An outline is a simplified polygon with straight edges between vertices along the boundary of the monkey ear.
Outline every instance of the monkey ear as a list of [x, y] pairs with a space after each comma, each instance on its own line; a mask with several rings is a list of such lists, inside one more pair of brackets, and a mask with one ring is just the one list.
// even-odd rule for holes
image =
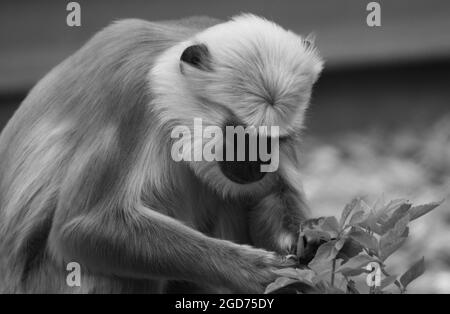
[[313, 48], [315, 43], [316, 37], [315, 33], [311, 33], [303, 39], [303, 45], [304, 45], [306, 49], [311, 49]]
[[180, 58], [181, 62], [181, 70], [183, 70], [183, 63], [202, 70], [211, 70], [211, 65], [210, 54], [208, 49], [206, 45], [202, 44], [197, 44], [188, 47], [184, 50]]

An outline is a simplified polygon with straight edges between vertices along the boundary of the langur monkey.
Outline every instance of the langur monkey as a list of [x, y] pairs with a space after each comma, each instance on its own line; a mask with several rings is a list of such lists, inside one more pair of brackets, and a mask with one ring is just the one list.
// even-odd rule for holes
[[[276, 278], [276, 270], [290, 265], [289, 255], [295, 245], [299, 224], [308, 214], [298, 174], [298, 143], [312, 88], [322, 69], [322, 61], [312, 42], [261, 17], [245, 14], [224, 22], [205, 17], [155, 23], [134, 19], [119, 21], [100, 31], [78, 51], [52, 70], [30, 92], [2, 132], [0, 140], [0, 291], [16, 293], [119, 293], [142, 292], [159, 293], [185, 291], [262, 293], [267, 284]], [[261, 174], [245, 162], [193, 161], [175, 162], [171, 157], [171, 130], [178, 125], [192, 126], [194, 118], [201, 118], [206, 125], [279, 126], [279, 166], [277, 171]], [[66, 264], [77, 261], [81, 268], [81, 285], [72, 287], [66, 284]]]

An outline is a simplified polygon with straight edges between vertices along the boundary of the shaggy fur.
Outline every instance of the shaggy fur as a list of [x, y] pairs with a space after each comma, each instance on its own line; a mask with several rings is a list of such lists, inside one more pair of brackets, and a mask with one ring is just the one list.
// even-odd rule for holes
[[[243, 15], [224, 23], [208, 18], [197, 18], [157, 23], [135, 20], [120, 21], [99, 32], [85, 46], [55, 68], [34, 87], [1, 134], [0, 143], [0, 292], [58, 292], [71, 293], [100, 292], [170, 292], [175, 288], [193, 288], [180, 282], [193, 282], [196, 288], [212, 291], [262, 292], [266, 284], [275, 278], [274, 269], [288, 265], [275, 252], [286, 255], [294, 245], [298, 224], [306, 213], [299, 179], [296, 148], [312, 86], [323, 66], [314, 49], [308, 47], [301, 38], [269, 21], [250, 15]], [[208, 124], [221, 126], [231, 116], [237, 117], [246, 125], [279, 125], [286, 139], [280, 146], [280, 169], [255, 183], [242, 185], [230, 181], [221, 172], [216, 162], [175, 163], [170, 156], [170, 132], [175, 125], [191, 126], [194, 117], [200, 117]], [[195, 43], [208, 47], [210, 68], [196, 68], [179, 61], [183, 51]], [[79, 262], [82, 272], [81, 287], [67, 287], [65, 265], [71, 261]]]

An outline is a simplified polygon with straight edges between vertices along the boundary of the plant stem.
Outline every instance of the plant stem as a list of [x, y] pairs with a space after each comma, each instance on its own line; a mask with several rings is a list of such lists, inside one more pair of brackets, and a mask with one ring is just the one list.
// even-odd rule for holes
[[331, 280], [331, 287], [334, 287], [335, 276], [336, 260], [337, 259], [333, 259], [332, 264]]

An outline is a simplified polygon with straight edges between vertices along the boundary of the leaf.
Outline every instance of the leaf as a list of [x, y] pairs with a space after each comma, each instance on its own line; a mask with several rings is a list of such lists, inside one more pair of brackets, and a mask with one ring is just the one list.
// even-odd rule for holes
[[339, 251], [336, 248], [336, 239], [331, 241], [323, 244], [319, 247], [315, 256], [312, 261], [307, 265], [319, 275], [324, 269], [330, 268], [330, 264], [332, 260], [336, 257]]
[[376, 217], [372, 215], [371, 215], [364, 221], [358, 224], [357, 226], [361, 227], [375, 233], [379, 235], [383, 235], [385, 233], [383, 232], [382, 231], [380, 225], [376, 223]]
[[397, 279], [394, 283], [397, 288], [399, 289], [400, 293], [404, 293], [405, 291], [401, 284]]
[[395, 199], [397, 200], [393, 200], [386, 205], [380, 212], [380, 214], [385, 215], [388, 217], [390, 217], [392, 212], [393, 212], [398, 209], [398, 208], [404, 204], [409, 203], [408, 200], [404, 199]]
[[315, 276], [312, 283], [313, 283], [313, 285], [317, 287], [321, 285], [323, 283], [325, 283], [329, 281], [331, 276], [331, 264], [330, 267], [325, 269], [320, 273]]
[[346, 291], [347, 287], [347, 281], [344, 275], [340, 273], [335, 273], [334, 280], [334, 287], [342, 291]]
[[355, 276], [365, 272], [364, 266], [365, 266], [371, 262], [378, 262], [378, 260], [364, 253], [362, 253], [356, 256], [355, 256], [350, 259], [345, 263], [338, 268], [336, 272], [342, 273], [345, 276]]
[[306, 269], [285, 268], [284, 269], [280, 269], [273, 271], [277, 274], [281, 276], [279, 277], [285, 277], [298, 280], [309, 284], [312, 284], [315, 274], [312, 270]]
[[380, 250], [379, 256], [382, 261], [384, 261], [391, 255], [399, 249], [405, 243], [406, 239], [406, 237], [401, 237], [403, 238], [399, 238], [394, 242], [384, 245]]
[[354, 198], [350, 203], [346, 205], [341, 215], [341, 216], [339, 224], [340, 225], [342, 229], [343, 228], [349, 216], [356, 206], [359, 201], [359, 198]]
[[283, 277], [278, 277], [274, 282], [269, 284], [266, 288], [265, 292], [263, 293], [267, 294], [275, 292], [275, 291], [297, 282], [297, 280], [289, 278]]
[[295, 268], [283, 268], [285, 269], [280, 269], [274, 270], [274, 274], [275, 273], [281, 277], [285, 277], [295, 279], [297, 279], [297, 276], [298, 274]]
[[397, 276], [393, 275], [391, 276], [385, 277], [381, 282], [379, 289], [381, 289], [381, 290], [391, 285], [392, 284], [394, 284], [397, 279]]
[[400, 281], [404, 289], [413, 281], [422, 275], [425, 271], [425, 263], [424, 258], [423, 256], [420, 260], [415, 263], [400, 277]]
[[375, 203], [372, 207], [375, 211], [379, 212], [382, 208], [384, 208], [386, 203], [385, 200], [385, 195], [381, 195], [381, 197], [377, 199]]
[[326, 294], [346, 294], [345, 290], [342, 290], [336, 287], [333, 287], [329, 286], [326, 291]]
[[345, 236], [340, 238], [336, 241], [335, 247], [338, 252], [343, 248], [347, 240], [347, 237]]
[[354, 228], [349, 232], [349, 237], [351, 238], [363, 246], [367, 249], [372, 250], [370, 251], [378, 252], [378, 240], [373, 236], [367, 232], [362, 230], [358, 230]]
[[306, 293], [317, 293], [319, 292], [310, 282], [306, 281], [300, 281], [292, 278], [280, 277], [272, 283], [267, 286], [265, 292], [266, 294], [273, 293], [287, 293], [291, 294]]
[[387, 233], [380, 238], [379, 247], [380, 247], [379, 252], [379, 256], [383, 262], [393, 253], [399, 249], [404, 243], [408, 235], [408, 231], [409, 215], [406, 215], [397, 222], [394, 227]]
[[331, 238], [336, 238], [340, 232], [340, 226], [336, 218], [334, 217], [326, 217], [323, 221], [323, 223], [318, 227], [323, 231], [327, 232], [330, 234]]
[[401, 247], [405, 242], [408, 235], [408, 231], [409, 215], [406, 215], [398, 221], [392, 229], [380, 238], [379, 247], [380, 247], [379, 251], [379, 255], [382, 261], [386, 260], [389, 256]]
[[356, 206], [357, 210], [352, 216], [350, 219], [349, 224], [350, 225], [354, 226], [359, 224], [365, 221], [372, 215], [372, 211], [370, 207], [361, 199], [359, 199]]
[[392, 229], [397, 236], [397, 237], [401, 237], [404, 236], [405, 232], [408, 228], [408, 223], [409, 225], [410, 220], [409, 216], [404, 216], [404, 217], [397, 221], [393, 229]]
[[349, 224], [350, 225], [356, 225], [360, 223], [365, 220], [366, 216], [366, 213], [363, 211], [358, 211], [354, 213], [350, 219]]
[[357, 205], [359, 208], [361, 210], [367, 213], [371, 211], [371, 210], [370, 206], [364, 201], [365, 200], [359, 199], [359, 201]]
[[393, 212], [390, 218], [385, 221], [380, 221], [381, 227], [383, 234], [385, 233], [392, 228], [393, 228], [398, 221], [407, 215], [412, 205], [409, 203], [403, 203]]
[[407, 215], [405, 216], [399, 220], [397, 222], [392, 229], [380, 238], [380, 246], [381, 250], [384, 247], [396, 242], [401, 238], [405, 238], [405, 233], [408, 227], [409, 220], [409, 216]]
[[302, 236], [303, 237], [299, 240], [303, 242], [304, 242], [304, 247], [300, 254], [296, 255], [298, 256], [298, 262], [302, 265], [308, 265], [312, 260], [315, 256], [319, 247], [323, 244], [327, 242], [322, 240], [318, 241], [306, 241], [306, 239]]
[[335, 258], [338, 252], [335, 246], [335, 245], [337, 241], [333, 240], [328, 242], [321, 245], [318, 249], [313, 261], [311, 261], [310, 265], [315, 261], [319, 261], [323, 260], [326, 261], [330, 261], [334, 258]]
[[303, 282], [311, 284], [313, 281], [315, 274], [312, 270], [306, 269], [296, 269], [298, 275], [297, 279]]
[[408, 203], [408, 201], [404, 199], [397, 199], [399, 200], [395, 200], [391, 201], [376, 212], [377, 220], [376, 218], [377, 223], [383, 224], [383, 223], [387, 222], [392, 215], [393, 211], [394, 212], [400, 207], [404, 204]]
[[364, 247], [360, 244], [354, 240], [350, 238], [348, 238], [339, 252], [337, 256], [338, 258], [342, 258], [345, 262], [351, 258], [357, 255], [363, 251]]
[[437, 207], [443, 203], [443, 201], [430, 203], [428, 204], [412, 207], [409, 201], [402, 199], [392, 201], [381, 209], [375, 212], [373, 211], [364, 218], [360, 217], [354, 217], [360, 220], [352, 225], [362, 227], [370, 230], [382, 236], [387, 232], [401, 219], [405, 216], [409, 216], [410, 221], [414, 220], [424, 215]]
[[314, 257], [318, 248], [325, 242], [328, 242], [333, 239], [338, 237], [340, 231], [340, 227], [335, 217], [319, 217], [321, 218], [311, 219], [303, 221], [300, 227], [300, 232], [297, 244], [297, 256], [302, 264], [308, 264]]
[[411, 208], [410, 211], [410, 220], [412, 221], [424, 215], [433, 210], [439, 206], [445, 201], [443, 200], [439, 202], [435, 202], [427, 204], [416, 206]]

